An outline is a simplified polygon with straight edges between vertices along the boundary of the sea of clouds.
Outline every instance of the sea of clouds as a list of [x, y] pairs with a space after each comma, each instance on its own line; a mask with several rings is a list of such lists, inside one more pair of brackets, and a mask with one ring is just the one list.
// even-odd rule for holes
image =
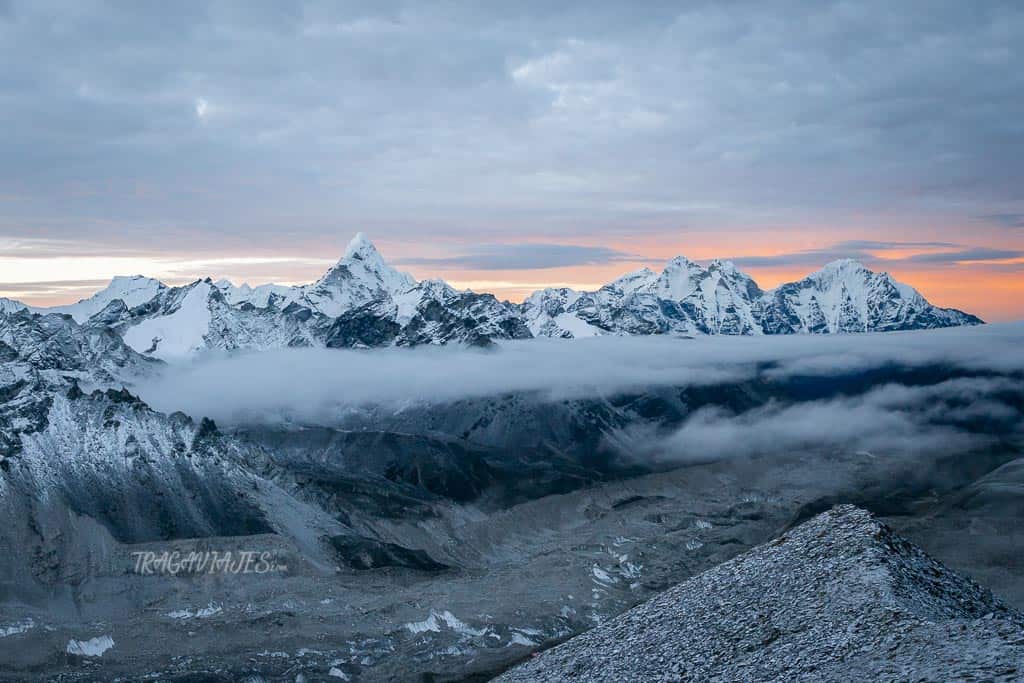
[[737, 383], [755, 379], [772, 382], [799, 376], [821, 379], [887, 367], [949, 367], [976, 375], [921, 385], [883, 384], [860, 394], [794, 403], [772, 402], [737, 415], [718, 405], [696, 406], [684, 424], [668, 433], [645, 424], [620, 435], [633, 451], [655, 457], [715, 457], [837, 445], [871, 454], [918, 449], [936, 452], [982, 446], [988, 437], [977, 428], [988, 420], [999, 433], [1021, 422], [1019, 399], [1024, 368], [1024, 323], [924, 331], [826, 336], [710, 337], [691, 339], [668, 337], [606, 337], [578, 340], [534, 340], [504, 343], [493, 349], [438, 347], [362, 350], [292, 349], [205, 356], [185, 364], [169, 365], [162, 374], [135, 387], [144, 400], [158, 410], [210, 417], [227, 426], [275, 423], [332, 425], [348, 412], [372, 407], [376, 412], [522, 392], [549, 401], [606, 397], [660, 387], [688, 387]]

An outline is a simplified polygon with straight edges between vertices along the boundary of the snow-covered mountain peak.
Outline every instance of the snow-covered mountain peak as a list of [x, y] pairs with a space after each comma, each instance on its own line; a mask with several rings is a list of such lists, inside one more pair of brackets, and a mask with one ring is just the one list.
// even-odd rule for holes
[[26, 305], [19, 301], [0, 296], [0, 314], [11, 313], [28, 308]]
[[131, 276], [115, 276], [106, 287], [90, 297], [73, 304], [45, 309], [49, 312], [70, 314], [77, 322], [82, 323], [108, 306], [112, 301], [121, 300], [129, 310], [151, 300], [168, 287], [158, 280], [140, 275]]
[[208, 278], [169, 291], [165, 300], [160, 301], [160, 315], [143, 319], [123, 332], [123, 340], [136, 351], [162, 359], [185, 357], [205, 347], [205, 337], [209, 331], [211, 319], [210, 300], [211, 292], [218, 291]]
[[378, 251], [370, 239], [362, 232], [358, 232], [349, 243], [346, 249], [343, 259], [358, 259], [369, 260], [378, 259], [382, 260]]
[[740, 271], [732, 261], [715, 259], [709, 263], [708, 268], [709, 271], [720, 271], [724, 273], [732, 274], [737, 273], [746, 275]]
[[830, 262], [826, 264], [820, 269], [809, 275], [808, 278], [843, 277], [854, 275], [871, 275], [875, 274], [860, 262], [851, 258], [842, 258]]
[[349, 244], [343, 257], [315, 283], [303, 289], [303, 299], [314, 309], [331, 317], [335, 317], [346, 311], [405, 292], [417, 285], [416, 280], [409, 275], [399, 271], [388, 264], [370, 240], [362, 233], [358, 233]]
[[649, 289], [656, 281], [659, 275], [646, 266], [641, 268], [627, 273], [605, 286], [606, 289], [619, 290], [626, 294], [631, 294], [639, 290]]
[[665, 268], [666, 270], [671, 269], [685, 268], [689, 269], [694, 267], [698, 268], [702, 268], [700, 265], [688, 258], [682, 255], [677, 255], [667, 262]]
[[745, 335], [854, 332], [928, 328], [982, 323], [978, 318], [953, 309], [942, 309], [929, 304], [916, 290], [893, 279], [888, 273], [875, 273], [853, 259], [836, 260], [799, 281], [784, 284], [771, 291], [763, 291], [752, 278], [729, 261], [713, 260], [705, 267], [680, 255], [668, 262], [660, 275], [645, 268], [623, 276], [593, 293], [582, 292], [571, 298], [554, 290], [543, 290], [527, 298], [523, 305], [524, 314], [535, 336], [578, 337], [577, 329], [584, 325], [586, 334], [741, 334]]
[[695, 291], [701, 281], [707, 278], [708, 272], [703, 266], [683, 256], [677, 256], [668, 262], [656, 283], [657, 291], [660, 296], [669, 300], [680, 301], [684, 299]]
[[314, 286], [324, 283], [355, 279], [374, 289], [381, 289], [387, 292], [399, 292], [416, 285], [416, 281], [411, 276], [392, 267], [384, 258], [365, 234], [360, 232], [350, 242], [343, 257]]
[[662, 272], [663, 277], [678, 277], [681, 273], [685, 277], [695, 274], [701, 274], [706, 272], [706, 269], [698, 263], [684, 256], [676, 256], [667, 262]]

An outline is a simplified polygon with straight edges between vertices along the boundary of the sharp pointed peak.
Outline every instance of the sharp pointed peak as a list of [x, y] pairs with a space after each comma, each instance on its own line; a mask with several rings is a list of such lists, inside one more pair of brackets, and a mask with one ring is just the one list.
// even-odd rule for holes
[[707, 270], [703, 265], [682, 255], [678, 255], [667, 262], [663, 268], [662, 273], [667, 276], [676, 276], [680, 271], [691, 274], [695, 271], [699, 272], [703, 272]]
[[692, 265], [700, 265], [683, 255], [677, 255], [667, 262], [667, 266]]
[[358, 232], [349, 243], [344, 254], [344, 259], [365, 259], [367, 256], [380, 254], [371, 240], [362, 232]]
[[716, 258], [709, 262], [708, 267], [710, 269], [715, 269], [727, 272], [740, 272], [737, 266], [732, 261], [719, 259]]
[[870, 270], [864, 264], [857, 260], [852, 258], [840, 258], [826, 263], [818, 272], [844, 270]]
[[627, 272], [614, 280], [613, 283], [634, 280], [638, 278], [647, 278], [658, 275], [657, 273], [647, 266], [646, 266]]
[[133, 275], [117, 275], [113, 276], [108, 284], [102, 291], [114, 290], [125, 287], [144, 285], [156, 285], [159, 287], [167, 286], [158, 279], [139, 274]]

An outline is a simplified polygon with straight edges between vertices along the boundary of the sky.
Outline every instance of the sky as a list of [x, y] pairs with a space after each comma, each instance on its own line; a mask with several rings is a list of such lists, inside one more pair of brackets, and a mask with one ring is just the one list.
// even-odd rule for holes
[[113, 275], [143, 273], [177, 285], [205, 275], [248, 283], [312, 281], [340, 256], [351, 236], [362, 230], [405, 271], [516, 299], [547, 284], [593, 288], [641, 265], [656, 266], [673, 256], [732, 259], [766, 288], [800, 277], [834, 258], [851, 256], [917, 287], [934, 303], [962, 308], [990, 320], [1024, 319], [1024, 8], [1017, 0], [591, 2], [180, 2], [168, 3], [0, 0], [0, 294], [38, 305], [72, 302], [102, 287]]

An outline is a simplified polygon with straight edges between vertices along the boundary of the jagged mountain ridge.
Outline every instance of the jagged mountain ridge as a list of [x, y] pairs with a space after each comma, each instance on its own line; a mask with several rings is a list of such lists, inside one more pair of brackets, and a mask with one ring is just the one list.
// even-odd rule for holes
[[[300, 346], [363, 347], [458, 343], [484, 346], [495, 340], [540, 337], [572, 338], [599, 335], [698, 334], [749, 335], [889, 331], [980, 324], [981, 319], [961, 311], [936, 307], [912, 288], [896, 281], [887, 273], [874, 273], [853, 260], [837, 260], [803, 279], [766, 291], [729, 261], [714, 260], [706, 267], [682, 257], [673, 258], [660, 273], [644, 267], [591, 292], [560, 288], [535, 291], [521, 305], [500, 301], [492, 295], [457, 290], [438, 278], [419, 281], [391, 267], [361, 232], [351, 241], [344, 256], [315, 283], [295, 287], [271, 284], [253, 287], [206, 279], [173, 288], [141, 276], [115, 278], [107, 288], [78, 303], [39, 311], [70, 314], [77, 322], [108, 327], [118, 332], [133, 350], [160, 358], [187, 356], [203, 349], [263, 349]], [[20, 303], [4, 300], [3, 311], [16, 311]]]
[[671, 260], [660, 274], [646, 268], [629, 273], [594, 292], [578, 292], [568, 289], [548, 289], [533, 293], [523, 304], [524, 316], [533, 335], [565, 338], [603, 334], [721, 334], [744, 335], [859, 332], [922, 329], [982, 323], [976, 316], [932, 305], [914, 289], [895, 280], [889, 273], [875, 273], [853, 260], [846, 259], [832, 262], [801, 280], [766, 291], [729, 261], [712, 261], [706, 268], [681, 256]]

